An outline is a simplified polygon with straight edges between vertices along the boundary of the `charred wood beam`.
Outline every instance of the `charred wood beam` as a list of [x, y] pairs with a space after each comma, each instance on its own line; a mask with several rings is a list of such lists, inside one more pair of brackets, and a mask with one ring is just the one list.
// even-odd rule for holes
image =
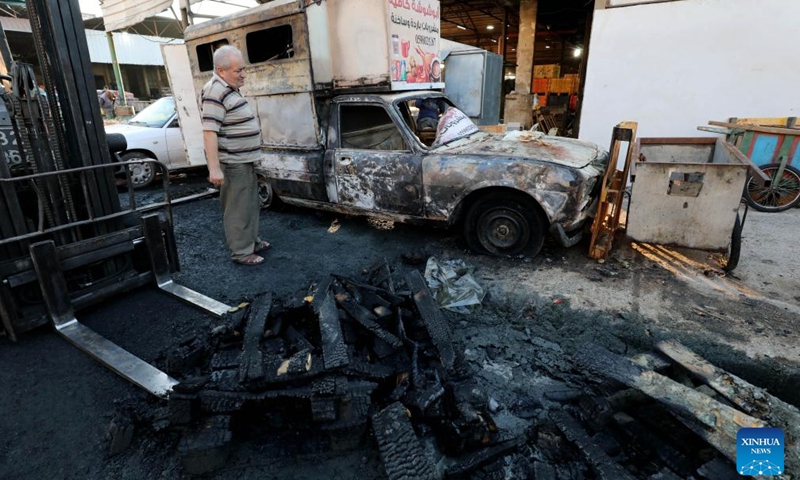
[[743, 427], [752, 428], [766, 427], [766, 423], [760, 420], [719, 402], [693, 389], [678, 383], [669, 378], [652, 371], [644, 369], [624, 357], [614, 354], [599, 345], [590, 344], [583, 347], [575, 356], [577, 363], [599, 375], [611, 378], [636, 389], [682, 413], [695, 418], [708, 427], [725, 434], [734, 445], [738, 430]]
[[452, 479], [469, 478], [469, 474], [491, 463], [500, 458], [510, 454], [516, 451], [524, 444], [523, 440], [518, 439], [505, 442], [469, 455], [469, 458], [448, 468], [445, 473], [445, 478]]
[[362, 291], [377, 294], [390, 303], [393, 308], [404, 303], [405, 300], [391, 291], [370, 285], [366, 285], [355, 281], [346, 277], [334, 275], [335, 279], [342, 285], [349, 285], [357, 288]]
[[353, 361], [342, 370], [343, 373], [349, 377], [360, 378], [377, 381], [383, 381], [396, 376], [398, 372], [393, 367], [380, 364], [372, 364], [362, 361]]
[[399, 403], [394, 403], [372, 417], [372, 429], [377, 442], [380, 455], [388, 477], [391, 480], [411, 479], [430, 480], [437, 478], [434, 466], [430, 458], [428, 458], [412, 426], [405, 408]]
[[418, 271], [411, 271], [406, 276], [407, 285], [412, 291], [413, 298], [428, 333], [434, 345], [437, 349], [443, 366], [448, 370], [452, 370], [455, 360], [455, 356], [450, 329], [446, 319], [440, 310], [423, 277]]
[[312, 356], [310, 350], [301, 350], [290, 357], [290, 358], [283, 361], [277, 370], [277, 376], [290, 375], [301, 375], [310, 371], [312, 367]]
[[765, 390], [755, 386], [736, 376], [712, 364], [675, 340], [661, 341], [655, 346], [658, 350], [693, 374], [724, 397], [732, 402], [746, 412], [766, 421], [770, 426], [783, 429], [785, 436], [785, 460], [788, 469], [800, 469], [800, 451], [797, 446], [800, 438], [800, 410], [770, 394]]
[[329, 275], [320, 280], [317, 284], [316, 290], [315, 290], [312, 302], [311, 304], [314, 312], [318, 314], [322, 307], [322, 304], [325, 300], [329, 292], [331, 286], [333, 282], [333, 277]]
[[376, 322], [376, 318], [374, 314], [354, 301], [349, 295], [345, 294], [336, 295], [336, 302], [357, 322], [379, 339], [385, 342], [396, 350], [403, 346], [402, 341], [393, 334], [383, 328]]
[[315, 395], [324, 397], [339, 396], [343, 396], [347, 394], [348, 390], [348, 383], [346, 377], [336, 377], [328, 376], [315, 380], [312, 384], [312, 389]]
[[410, 395], [407, 403], [420, 415], [424, 415], [431, 406], [435, 404], [438, 400], [442, 398], [445, 393], [444, 386], [437, 384], [425, 390], [416, 390]]
[[263, 359], [262, 353], [259, 348], [259, 344], [264, 332], [266, 321], [269, 314], [272, 302], [272, 295], [270, 291], [263, 295], [254, 301], [250, 308], [250, 313], [245, 330], [243, 341], [243, 348], [241, 360], [239, 367], [240, 381], [246, 381], [258, 379], [264, 376]]
[[370, 283], [380, 288], [383, 288], [393, 293], [395, 292], [395, 288], [391, 273], [391, 269], [387, 260], [383, 259], [377, 266], [373, 268], [370, 277]]
[[626, 470], [612, 459], [601, 449], [595, 444], [580, 424], [569, 414], [564, 411], [549, 411], [549, 417], [557, 426], [569, 441], [575, 444], [584, 455], [586, 459], [591, 465], [600, 478], [606, 480], [634, 480], [634, 477]]
[[[315, 302], [314, 309], [318, 316], [324, 364], [326, 370], [336, 369], [347, 365], [349, 360], [339, 317], [334, 298], [330, 292], [327, 290], [321, 293], [318, 291], [314, 301]], [[325, 297], [317, 303], [320, 296]]]

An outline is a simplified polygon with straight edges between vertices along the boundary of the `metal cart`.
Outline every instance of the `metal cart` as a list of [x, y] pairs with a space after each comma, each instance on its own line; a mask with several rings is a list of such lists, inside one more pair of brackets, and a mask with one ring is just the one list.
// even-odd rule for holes
[[769, 185], [769, 181], [735, 146], [721, 139], [707, 138], [641, 138], [636, 141], [634, 149], [634, 164], [631, 172], [632, 189], [627, 228], [627, 235], [636, 241], [677, 246], [723, 253], [727, 258], [726, 271], [732, 271], [738, 263], [741, 244], [741, 234], [747, 212], [746, 206], [743, 215], [739, 214], [742, 192], [749, 174]]
[[707, 131], [726, 135], [726, 140], [734, 145], [757, 165], [772, 181], [769, 186], [764, 186], [755, 181], [748, 179], [744, 194], [744, 198], [751, 207], [764, 212], [780, 212], [796, 206], [800, 203], [800, 151], [800, 129], [797, 125], [795, 117], [782, 118], [733, 118], [726, 122], [709, 122], [709, 127], [697, 127], [702, 131]]

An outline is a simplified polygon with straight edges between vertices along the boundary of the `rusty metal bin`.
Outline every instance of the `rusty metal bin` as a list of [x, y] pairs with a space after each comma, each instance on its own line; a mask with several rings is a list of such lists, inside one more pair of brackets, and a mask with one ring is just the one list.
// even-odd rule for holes
[[627, 226], [627, 235], [635, 241], [685, 247], [724, 253], [729, 257], [728, 271], [734, 268], [736, 262], [731, 262], [734, 252], [737, 262], [741, 238], [741, 223], [738, 213], [743, 190], [751, 163], [739, 150], [723, 139], [707, 138], [639, 138], [636, 143], [635, 160], [632, 172], [632, 189]]

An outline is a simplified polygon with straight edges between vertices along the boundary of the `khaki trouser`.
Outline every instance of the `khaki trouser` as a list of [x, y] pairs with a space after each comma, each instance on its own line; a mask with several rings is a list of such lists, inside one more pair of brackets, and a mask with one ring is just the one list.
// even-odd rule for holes
[[220, 189], [220, 199], [223, 211], [223, 219], [225, 235], [232, 259], [236, 260], [254, 253], [255, 247], [260, 241], [259, 234], [259, 218], [260, 210], [257, 180], [253, 163], [220, 163], [224, 178], [224, 182]]

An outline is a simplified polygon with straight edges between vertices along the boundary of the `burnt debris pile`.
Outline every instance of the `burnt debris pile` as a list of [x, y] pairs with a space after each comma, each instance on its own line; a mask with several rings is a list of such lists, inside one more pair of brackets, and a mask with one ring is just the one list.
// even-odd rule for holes
[[635, 355], [617, 338], [596, 337], [604, 346], [575, 342], [574, 352], [536, 334], [534, 329], [552, 327], [546, 310], [540, 310], [535, 321], [520, 317], [493, 324], [463, 320], [453, 330], [418, 271], [410, 271], [399, 280], [385, 262], [359, 280], [330, 275], [294, 297], [277, 299], [267, 292], [233, 312], [207, 334], [183, 342], [166, 356], [166, 370], [178, 380], [166, 407], [148, 410], [136, 419], [117, 416], [110, 426], [112, 454], [129, 446], [137, 420], [155, 430], [177, 433], [177, 449], [185, 472], [197, 475], [225, 468], [230, 448], [237, 442], [261, 443], [274, 457], [368, 448], [378, 452], [384, 473], [389, 480], [443, 478], [545, 480], [663, 480], [686, 479], [726, 480], [741, 477], [735, 469], [737, 431], [743, 427], [777, 426], [786, 433], [786, 469], [800, 468], [797, 443], [800, 415], [797, 408], [715, 366], [676, 341], [658, 342], [654, 351]]
[[470, 403], [463, 393], [466, 374], [460, 371], [448, 323], [422, 277], [416, 270], [406, 275], [404, 289], [396, 289], [388, 266], [382, 264], [365, 283], [333, 275], [317, 283], [311, 295], [278, 302], [268, 292], [232, 314], [206, 338], [185, 342], [167, 357], [168, 372], [181, 380], [169, 398], [169, 425], [186, 427], [178, 448], [185, 469], [192, 474], [212, 471], [225, 465], [226, 451], [236, 434], [254, 428], [301, 432], [310, 441], [327, 443], [327, 448], [338, 449], [373, 437], [389, 478], [435, 478], [434, 464], [417, 432], [431, 433], [442, 452], [456, 453], [494, 446], [498, 432], [489, 412]]

